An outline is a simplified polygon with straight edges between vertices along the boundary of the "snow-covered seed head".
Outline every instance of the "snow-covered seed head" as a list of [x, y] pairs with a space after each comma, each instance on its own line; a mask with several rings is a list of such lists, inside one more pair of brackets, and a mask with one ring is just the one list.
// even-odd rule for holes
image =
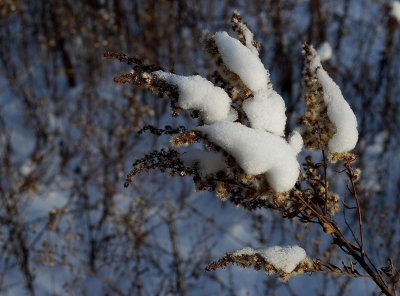
[[305, 113], [300, 122], [304, 127], [303, 139], [307, 149], [327, 149], [330, 154], [335, 153], [344, 153], [352, 150], [355, 146], [358, 140], [357, 121], [355, 116], [349, 105], [344, 99], [340, 89], [321, 66], [320, 58], [312, 46], [304, 43], [303, 50], [305, 61], [305, 65], [303, 74], [304, 98], [306, 109]]
[[247, 268], [252, 267], [256, 270], [263, 270], [268, 274], [277, 274], [281, 281], [286, 281], [291, 277], [308, 271], [312, 271], [314, 267], [312, 260], [308, 258], [304, 250], [298, 246], [274, 246], [269, 248], [259, 249], [256, 250], [249, 247], [244, 248], [231, 253], [226, 254], [216, 261], [212, 262], [206, 269], [208, 271], [213, 271], [217, 269], [224, 268], [230, 264], [235, 264], [241, 267]]
[[328, 193], [327, 198], [328, 196], [327, 203], [327, 209], [330, 215], [334, 216], [335, 214], [339, 212], [340, 208], [340, 199], [339, 195], [332, 193]]
[[239, 13], [240, 12], [234, 11], [231, 18], [231, 23], [233, 31], [236, 33], [238, 39], [242, 44], [250, 49], [253, 53], [253, 54], [258, 55], [261, 46], [260, 45], [254, 38], [253, 34], [248, 27]]
[[233, 99], [239, 97], [236, 95], [240, 92], [241, 96], [248, 97], [252, 94], [251, 90], [244, 84], [239, 75], [230, 70], [223, 60], [219, 49], [217, 45], [215, 40], [215, 36], [208, 32], [204, 32], [202, 36], [202, 42], [204, 49], [209, 56], [213, 59], [219, 73], [224, 80], [228, 83], [235, 86], [235, 90], [236, 96], [231, 98]]

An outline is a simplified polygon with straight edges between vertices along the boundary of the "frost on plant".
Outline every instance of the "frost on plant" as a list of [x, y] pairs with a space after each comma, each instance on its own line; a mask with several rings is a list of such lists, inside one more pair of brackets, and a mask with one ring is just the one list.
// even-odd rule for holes
[[269, 77], [269, 72], [265, 69], [263, 64], [257, 55], [254, 54], [249, 48], [245, 46], [238, 40], [232, 37], [226, 32], [218, 32], [209, 38], [213, 38], [217, 47], [219, 53], [225, 66], [232, 72], [238, 75], [242, 82], [254, 93], [265, 91], [268, 87]]

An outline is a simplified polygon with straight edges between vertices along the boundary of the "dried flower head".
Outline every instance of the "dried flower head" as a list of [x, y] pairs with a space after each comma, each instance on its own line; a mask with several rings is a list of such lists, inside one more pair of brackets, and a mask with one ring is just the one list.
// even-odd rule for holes
[[330, 120], [328, 116], [327, 107], [324, 101], [324, 94], [322, 86], [316, 75], [315, 70], [312, 65], [315, 54], [310, 46], [306, 44], [303, 44], [303, 51], [305, 62], [303, 73], [303, 86], [304, 90], [303, 97], [306, 107], [304, 116], [300, 119], [300, 123], [304, 126], [303, 138], [305, 147], [308, 149], [314, 149], [318, 150], [323, 149], [327, 149], [329, 140], [331, 139], [336, 132], [336, 128]]
[[301, 248], [297, 246], [289, 246], [283, 247], [276, 246], [267, 248], [255, 250], [249, 247], [231, 253], [227, 253], [219, 259], [211, 263], [207, 266], [206, 271], [213, 271], [217, 269], [224, 268], [231, 264], [234, 264], [244, 268], [253, 267], [256, 271], [263, 270], [268, 274], [275, 274], [283, 281], [287, 281], [292, 276], [298, 275], [305, 272], [313, 271], [314, 267], [312, 260], [307, 257], [305, 251]]

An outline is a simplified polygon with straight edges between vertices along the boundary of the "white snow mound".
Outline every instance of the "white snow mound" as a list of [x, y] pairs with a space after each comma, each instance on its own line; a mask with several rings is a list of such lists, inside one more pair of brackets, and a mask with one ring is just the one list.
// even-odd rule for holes
[[265, 173], [268, 182], [272, 189], [278, 192], [283, 192], [292, 189], [296, 182], [299, 174], [299, 166], [294, 149], [282, 138], [278, 136], [260, 129], [253, 129], [236, 122], [221, 122], [197, 127], [196, 130], [204, 133], [211, 142], [215, 143], [231, 155], [232, 155], [241, 168], [248, 174], [257, 175]]
[[258, 254], [264, 258], [268, 262], [274, 266], [278, 271], [282, 271], [289, 274], [297, 267], [299, 263], [303, 261], [307, 257], [306, 253], [304, 249], [300, 247], [295, 245], [296, 246], [284, 246], [286, 247], [275, 246], [263, 249], [259, 249], [255, 250], [249, 247], [234, 252], [231, 254], [235, 256], [246, 255], [251, 255]]
[[328, 141], [328, 147], [330, 152], [346, 152], [352, 150], [356, 145], [358, 140], [357, 121], [356, 117], [350, 106], [344, 98], [339, 87], [322, 67], [319, 57], [313, 48], [314, 54], [311, 64], [312, 70], [316, 72], [317, 77], [323, 88], [323, 97], [324, 101], [327, 106], [327, 113], [330, 120], [336, 128], [336, 132], [332, 138]]
[[210, 81], [198, 75], [190, 76], [182, 76], [171, 73], [161, 71], [157, 71], [153, 73], [159, 78], [169, 83], [178, 87], [179, 95], [178, 106], [186, 110], [198, 110], [205, 123], [210, 124], [219, 121], [235, 121], [237, 118], [237, 112], [231, 106], [231, 100], [229, 96], [222, 88], [214, 86]]
[[251, 127], [257, 129], [264, 129], [267, 131], [279, 136], [284, 136], [284, 132], [286, 123], [286, 117], [285, 113], [286, 109], [284, 100], [282, 98], [278, 93], [271, 89], [271, 90], [255, 94], [253, 98], [250, 98], [244, 101], [242, 106], [245, 113], [250, 122]]
[[228, 32], [217, 32], [215, 35], [215, 41], [223, 61], [230, 71], [236, 73], [247, 87], [254, 93], [265, 90], [268, 86], [269, 81], [269, 73], [265, 68], [259, 57], [252, 52], [252, 50], [245, 46], [238, 40], [228, 35]]

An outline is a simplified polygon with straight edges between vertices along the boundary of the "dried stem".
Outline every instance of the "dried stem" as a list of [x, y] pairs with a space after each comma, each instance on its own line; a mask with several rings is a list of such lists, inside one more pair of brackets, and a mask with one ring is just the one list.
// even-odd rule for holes
[[322, 228], [333, 237], [333, 243], [339, 246], [344, 251], [355, 259], [364, 269], [385, 295], [395, 295], [386, 284], [382, 277], [378, 272], [374, 271], [376, 268], [365, 253], [364, 249], [362, 231], [362, 221], [360, 203], [354, 180], [354, 173], [349, 163], [346, 164], [347, 172], [351, 180], [352, 186], [352, 193], [356, 199], [359, 222], [360, 236], [361, 242], [359, 247], [358, 247], [349, 242], [342, 233], [336, 223], [330, 219], [327, 215], [318, 211], [314, 204], [308, 202], [300, 195], [298, 197], [304, 206], [313, 212], [317, 217]]
[[353, 170], [350, 163], [346, 163], [345, 165], [347, 172], [348, 175], [350, 179], [352, 187], [352, 191], [351, 192], [354, 197], [355, 200], [357, 205], [357, 210], [359, 226], [359, 232], [361, 244], [360, 246], [361, 248], [361, 255], [364, 256], [365, 254], [364, 248], [363, 229], [362, 216], [361, 209], [360, 200], [355, 183], [355, 179]]

